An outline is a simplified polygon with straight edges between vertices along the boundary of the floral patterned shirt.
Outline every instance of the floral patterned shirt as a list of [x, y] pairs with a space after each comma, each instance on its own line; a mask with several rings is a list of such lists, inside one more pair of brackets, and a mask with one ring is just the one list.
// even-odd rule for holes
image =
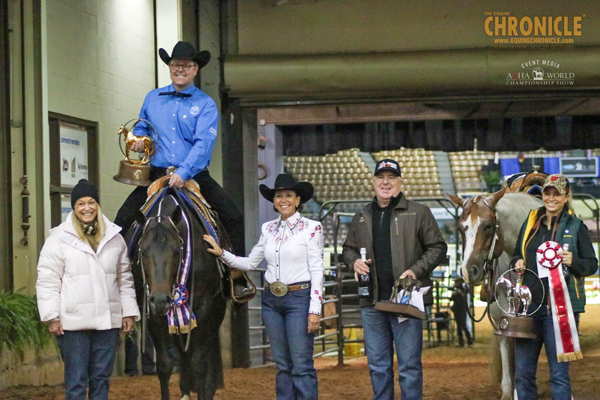
[[261, 229], [261, 236], [258, 242], [254, 247], [248, 257], [238, 257], [226, 251], [221, 257], [223, 261], [231, 267], [243, 270], [252, 270], [257, 268], [263, 259], [267, 260], [266, 282], [273, 283], [279, 281], [288, 285], [304, 282], [311, 282], [311, 296], [309, 313], [320, 315], [323, 291], [323, 266], [324, 240], [321, 223], [303, 217], [297, 212], [283, 222], [280, 218], [264, 223]]

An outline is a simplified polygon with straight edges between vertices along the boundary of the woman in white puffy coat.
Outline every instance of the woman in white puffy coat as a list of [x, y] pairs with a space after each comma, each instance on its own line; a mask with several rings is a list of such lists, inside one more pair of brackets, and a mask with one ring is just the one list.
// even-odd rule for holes
[[102, 215], [98, 202], [98, 191], [91, 183], [82, 179], [73, 189], [71, 201], [73, 210], [62, 224], [52, 230], [41, 251], [38, 266], [38, 275], [36, 287], [39, 313], [42, 321], [48, 323], [50, 332], [56, 335], [64, 364], [66, 399], [86, 399], [86, 391], [89, 386], [89, 399], [108, 399], [109, 383], [118, 344], [119, 328], [128, 333], [133, 327], [134, 321], [139, 319], [139, 314], [126, 244], [120, 234], [120, 228]]

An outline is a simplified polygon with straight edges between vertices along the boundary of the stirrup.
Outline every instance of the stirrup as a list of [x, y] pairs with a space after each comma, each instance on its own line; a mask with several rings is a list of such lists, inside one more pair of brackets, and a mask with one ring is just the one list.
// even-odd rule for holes
[[245, 271], [230, 269], [229, 279], [230, 287], [230, 293], [233, 301], [239, 304], [243, 304], [248, 302], [255, 296], [257, 291], [256, 287], [249, 277]]

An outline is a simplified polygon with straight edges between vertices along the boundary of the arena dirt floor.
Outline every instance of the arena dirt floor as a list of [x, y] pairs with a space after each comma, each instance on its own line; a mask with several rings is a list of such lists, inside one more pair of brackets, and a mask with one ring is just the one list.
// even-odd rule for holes
[[[499, 385], [491, 383], [489, 370], [491, 327], [487, 321], [477, 324], [476, 344], [472, 347], [443, 346], [425, 349], [423, 353], [424, 375], [424, 399], [440, 400], [469, 399], [501, 399]], [[581, 341], [585, 359], [571, 363], [571, 376], [575, 400], [600, 399], [600, 305], [588, 305], [586, 313], [581, 318]], [[317, 358], [320, 400], [371, 399], [371, 394], [369, 375], [365, 357], [346, 359], [344, 366], [337, 366], [337, 358]], [[257, 368], [253, 369], [234, 369], [225, 371], [225, 388], [218, 391], [216, 400], [236, 400], [275, 399], [274, 383], [275, 368]], [[143, 399], [148, 400], [159, 399], [159, 383], [155, 376], [134, 377], [116, 377], [111, 380], [110, 400]], [[0, 392], [0, 400], [56, 400], [64, 398], [64, 390], [60, 387], [18, 387]], [[543, 351], [538, 368], [538, 389], [541, 399], [552, 399], [548, 381], [548, 367]], [[172, 399], [179, 399], [177, 377], [171, 379]], [[396, 399], [400, 398], [399, 390], [396, 382]]]

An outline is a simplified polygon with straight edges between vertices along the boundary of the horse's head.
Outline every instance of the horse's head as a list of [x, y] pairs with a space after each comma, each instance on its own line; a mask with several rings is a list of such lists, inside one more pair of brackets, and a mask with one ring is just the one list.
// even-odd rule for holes
[[[451, 200], [464, 209], [458, 222], [458, 228], [462, 237], [463, 251], [462, 274], [466, 282], [473, 286], [480, 285], [484, 279], [486, 262], [501, 255], [503, 247], [503, 235], [497, 220], [496, 205], [505, 193], [505, 188], [488, 196], [477, 196], [473, 198], [464, 199], [448, 194]], [[493, 249], [490, 256], [490, 249]]]
[[183, 241], [180, 236], [177, 226], [181, 219], [181, 209], [176, 207], [171, 216], [156, 216], [147, 218], [143, 223], [144, 229], [138, 245], [139, 258], [147, 286], [150, 312], [151, 316], [164, 316], [167, 312], [172, 300], [172, 291], [183, 256]]
[[117, 135], [120, 136], [122, 133], [126, 137], [129, 132], [129, 130], [123, 125], [121, 125], [118, 131]]

